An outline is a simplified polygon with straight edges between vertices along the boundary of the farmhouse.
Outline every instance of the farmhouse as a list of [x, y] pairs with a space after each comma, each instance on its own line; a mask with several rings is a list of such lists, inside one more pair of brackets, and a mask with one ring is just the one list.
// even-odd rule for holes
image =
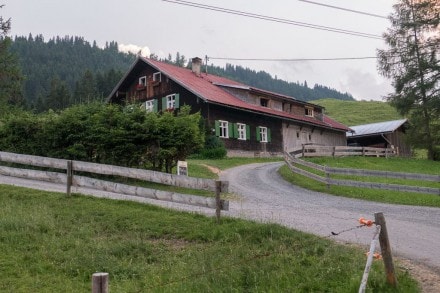
[[193, 113], [199, 111], [205, 120], [206, 126], [215, 135], [222, 139], [230, 155], [278, 155], [285, 151], [290, 151], [298, 148], [305, 144], [317, 144], [334, 146], [339, 145], [346, 145], [346, 132], [349, 128], [325, 115], [322, 107], [287, 96], [252, 87], [229, 79], [202, 72], [202, 60], [198, 58], [192, 58], [192, 69], [182, 68], [163, 62], [138, 56], [126, 74], [116, 86], [108, 98], [108, 102], [124, 104], [136, 103], [148, 111], [175, 111], [182, 105], [190, 105]]
[[394, 148], [399, 156], [411, 156], [411, 150], [404, 138], [406, 128], [408, 123], [407, 119], [401, 119], [399, 120], [388, 121], [363, 125], [351, 126], [352, 131], [347, 133], [347, 139], [348, 145], [352, 145], [368, 147]]

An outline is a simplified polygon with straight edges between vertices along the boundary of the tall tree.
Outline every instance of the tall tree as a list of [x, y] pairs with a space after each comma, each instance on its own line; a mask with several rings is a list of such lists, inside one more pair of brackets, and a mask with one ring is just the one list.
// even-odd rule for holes
[[[23, 105], [24, 101], [21, 89], [23, 78], [16, 56], [10, 52], [11, 40], [7, 35], [11, 27], [11, 20], [10, 18], [6, 20], [0, 15], [0, 101], [15, 105]], [[1, 9], [4, 5], [0, 5]]]
[[378, 67], [381, 74], [392, 79], [394, 93], [387, 96], [387, 100], [403, 115], [408, 116], [413, 126], [409, 133], [411, 141], [415, 147], [420, 147], [428, 149], [428, 159], [434, 159], [435, 147], [440, 144], [440, 22], [440, 3], [436, 0], [400, 0], [394, 7], [394, 11], [390, 16], [391, 26], [383, 36], [388, 47], [384, 50], [378, 50]]

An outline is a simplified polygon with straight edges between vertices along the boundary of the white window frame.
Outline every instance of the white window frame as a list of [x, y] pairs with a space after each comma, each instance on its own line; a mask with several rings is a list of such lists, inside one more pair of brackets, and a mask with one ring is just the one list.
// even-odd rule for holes
[[260, 133], [260, 142], [268, 142], [267, 129], [267, 127], [260, 127], [262, 126], [259, 127]]
[[229, 138], [229, 122], [227, 121], [219, 120], [219, 137], [224, 138]]
[[157, 72], [153, 73], [153, 81], [157, 82], [155, 81], [161, 82], [161, 72]]
[[175, 102], [176, 96], [175, 94], [171, 94], [171, 95], [166, 96], [166, 109], [174, 109], [175, 107]]
[[314, 109], [311, 107], [305, 107], [305, 115], [309, 117], [314, 117]]
[[142, 76], [141, 78], [140, 76], [138, 83], [139, 85], [146, 86], [147, 84], [147, 78], [146, 76]]
[[241, 123], [237, 123], [237, 129], [238, 135], [237, 139], [242, 140], [246, 140], [246, 124]]
[[154, 110], [154, 100], [150, 100], [146, 101], [143, 103], [144, 109], [148, 112], [153, 112]]

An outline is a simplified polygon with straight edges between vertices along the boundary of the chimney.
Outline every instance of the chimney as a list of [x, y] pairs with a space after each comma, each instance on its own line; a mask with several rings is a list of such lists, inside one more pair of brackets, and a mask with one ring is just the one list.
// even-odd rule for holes
[[200, 76], [201, 75], [202, 59], [198, 57], [194, 57], [196, 58], [192, 58], [192, 72], [196, 74], [196, 76]]

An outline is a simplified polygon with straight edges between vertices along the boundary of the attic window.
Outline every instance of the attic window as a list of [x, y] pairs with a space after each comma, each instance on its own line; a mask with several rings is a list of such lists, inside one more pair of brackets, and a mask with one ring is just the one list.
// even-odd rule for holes
[[138, 84], [142, 86], [146, 86], [147, 82], [147, 77], [145, 76], [143, 76], [139, 78], [139, 80]]
[[314, 111], [312, 107], [305, 107], [305, 116], [312, 117], [314, 117]]
[[157, 72], [153, 74], [153, 81], [156, 82], [161, 82], [161, 72]]
[[260, 105], [263, 107], [268, 107], [269, 101], [268, 99], [260, 98]]

